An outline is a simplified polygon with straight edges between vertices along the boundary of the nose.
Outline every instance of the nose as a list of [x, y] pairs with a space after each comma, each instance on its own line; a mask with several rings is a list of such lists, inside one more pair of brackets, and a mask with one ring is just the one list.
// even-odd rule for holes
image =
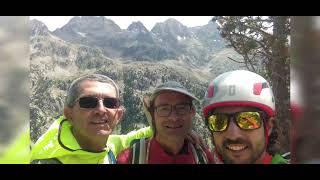
[[98, 103], [96, 109], [97, 112], [102, 115], [106, 112], [106, 108], [104, 107], [103, 100], [99, 99], [101, 100], [98, 100]]
[[179, 117], [179, 115], [178, 115], [176, 110], [174, 109], [176, 108], [172, 108], [171, 112], [168, 117], [168, 119], [170, 119], [172, 121], [177, 121]]
[[236, 139], [240, 137], [241, 135], [242, 137], [242, 130], [237, 126], [233, 120], [230, 120], [229, 123], [228, 127], [226, 131], [226, 136], [230, 139]]

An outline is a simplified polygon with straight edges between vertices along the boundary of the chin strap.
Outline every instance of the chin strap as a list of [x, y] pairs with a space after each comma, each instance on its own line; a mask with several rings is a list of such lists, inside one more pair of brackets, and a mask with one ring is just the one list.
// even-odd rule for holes
[[265, 121], [265, 126], [264, 124], [265, 130], [265, 146], [266, 150], [269, 142], [269, 134], [268, 136], [269, 132], [269, 129], [267, 125], [267, 121]]
[[[269, 129], [267, 125], [267, 121], [264, 122], [265, 136], [265, 151], [267, 150], [267, 148], [269, 141]], [[271, 164], [272, 158], [272, 156], [267, 152], [266, 151], [264, 156], [262, 160], [262, 164]]]

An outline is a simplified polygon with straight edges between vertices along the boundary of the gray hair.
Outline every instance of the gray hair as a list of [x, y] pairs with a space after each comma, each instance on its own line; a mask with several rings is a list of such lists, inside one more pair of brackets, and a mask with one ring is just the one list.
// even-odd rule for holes
[[96, 81], [98, 82], [111, 84], [115, 89], [116, 91], [116, 97], [119, 98], [120, 98], [120, 94], [119, 89], [116, 83], [110, 78], [104, 75], [98, 74], [90, 74], [81, 77], [73, 81], [70, 86], [67, 92], [67, 94], [65, 104], [66, 105], [69, 107], [73, 107], [77, 98], [78, 98], [81, 92], [80, 86], [83, 81]]

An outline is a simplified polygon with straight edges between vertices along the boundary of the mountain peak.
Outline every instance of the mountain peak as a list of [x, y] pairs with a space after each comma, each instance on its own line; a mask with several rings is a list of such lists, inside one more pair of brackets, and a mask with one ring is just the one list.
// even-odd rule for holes
[[72, 30], [76, 32], [85, 32], [83, 33], [99, 31], [116, 32], [120, 32], [121, 30], [121, 28], [113, 21], [108, 19], [103, 16], [75, 16], [77, 17], [73, 17], [66, 25], [59, 29], [57, 30], [61, 31], [68, 30]]
[[132, 22], [127, 29], [129, 31], [142, 33], [140, 32], [145, 33], [149, 32], [143, 24], [144, 23], [142, 23], [139, 21], [135, 22]]
[[46, 25], [42, 22], [38, 20], [34, 19], [29, 21], [29, 25], [31, 30], [31, 36], [44, 36], [49, 34], [49, 31]]
[[164, 21], [165, 24], [178, 24], [183, 26], [184, 25], [177, 20], [173, 18], [170, 18]]
[[86, 23], [95, 21], [96, 22], [102, 22], [108, 20], [103, 16], [76, 16], [72, 18], [71, 18], [69, 22], [70, 23]]
[[152, 29], [151, 31], [156, 34], [162, 36], [170, 36], [177, 37], [175, 36], [185, 37], [189, 37], [190, 35], [188, 31], [188, 28], [181, 23], [177, 20], [173, 18], [170, 18], [165, 21], [160, 23], [156, 23], [156, 24]]

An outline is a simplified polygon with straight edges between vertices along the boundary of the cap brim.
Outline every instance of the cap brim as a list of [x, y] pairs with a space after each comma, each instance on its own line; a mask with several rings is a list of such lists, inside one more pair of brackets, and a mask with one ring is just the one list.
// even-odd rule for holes
[[162, 89], [158, 89], [153, 93], [152, 100], [154, 100], [155, 95], [157, 95], [162, 91], [171, 91], [180, 93], [188, 96], [194, 100], [198, 101], [199, 103], [200, 101], [200, 100], [190, 93], [182, 89], [172, 88], [160, 88]]

